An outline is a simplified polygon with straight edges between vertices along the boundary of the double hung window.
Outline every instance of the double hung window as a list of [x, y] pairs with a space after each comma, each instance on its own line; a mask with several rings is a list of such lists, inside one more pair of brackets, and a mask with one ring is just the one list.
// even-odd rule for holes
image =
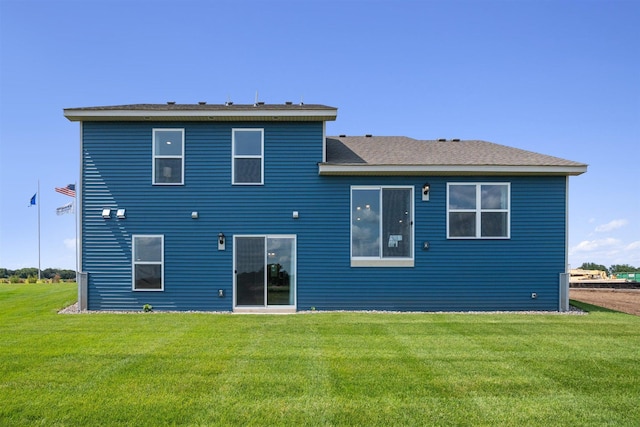
[[153, 129], [153, 185], [180, 185], [184, 184], [184, 129]]
[[264, 133], [263, 129], [233, 129], [232, 132], [232, 183], [236, 185], [262, 185], [264, 181], [264, 158], [263, 154], [264, 148]]
[[368, 186], [366, 187], [352, 187], [351, 192], [351, 265], [355, 267], [360, 266], [413, 266], [413, 187], [376, 187]]
[[455, 239], [491, 239], [510, 238], [510, 184], [506, 183], [449, 183], [447, 187], [447, 222], [448, 238]]
[[133, 277], [133, 290], [152, 291], [160, 291], [164, 289], [164, 235], [134, 235], [132, 239]]

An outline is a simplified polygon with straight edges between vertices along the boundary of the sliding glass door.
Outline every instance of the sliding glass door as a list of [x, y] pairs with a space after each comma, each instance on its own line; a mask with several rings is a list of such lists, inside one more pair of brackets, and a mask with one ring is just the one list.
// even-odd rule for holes
[[264, 235], [262, 236], [234, 236], [234, 273], [235, 283], [234, 290], [236, 307], [295, 307], [296, 267], [296, 236], [282, 235]]

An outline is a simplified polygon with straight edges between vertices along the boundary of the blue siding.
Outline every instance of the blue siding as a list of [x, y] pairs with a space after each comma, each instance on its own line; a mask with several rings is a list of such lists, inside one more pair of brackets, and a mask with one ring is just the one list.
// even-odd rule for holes
[[[565, 177], [355, 177], [319, 176], [317, 164], [322, 160], [322, 124], [293, 122], [270, 123], [97, 123], [83, 124], [83, 271], [89, 273], [89, 309], [139, 309], [148, 302], [156, 309], [195, 310], [232, 310], [233, 234], [297, 234], [297, 309], [316, 309], [459, 310], [558, 310], [558, 274], [564, 271], [565, 219]], [[350, 267], [350, 185], [415, 185], [415, 266], [410, 268], [354, 268]], [[448, 240], [446, 236], [446, 182], [511, 182], [511, 240]], [[265, 184], [261, 186], [231, 186], [231, 129], [235, 127], [265, 128]], [[165, 238], [165, 290], [161, 292], [136, 292], [131, 290], [131, 236], [135, 234], [163, 234]], [[185, 186], [152, 186], [152, 128], [185, 128]], [[127, 219], [102, 219], [101, 210], [106, 207], [126, 209]], [[430, 202], [422, 202], [420, 190], [425, 181], [431, 184]], [[217, 251], [217, 236], [222, 231], [227, 237], [226, 251]], [[200, 219], [191, 220], [191, 211], [199, 211]], [[422, 251], [424, 241], [430, 242], [430, 250]], [[293, 210], [300, 212], [300, 219], [292, 219]], [[219, 288], [225, 291], [223, 299], [218, 297]], [[531, 292], [538, 293], [538, 299], [530, 299]]]

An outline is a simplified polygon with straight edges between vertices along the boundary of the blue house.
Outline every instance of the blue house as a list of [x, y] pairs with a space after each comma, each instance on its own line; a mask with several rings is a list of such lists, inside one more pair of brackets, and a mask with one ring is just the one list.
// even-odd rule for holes
[[291, 312], [305, 310], [389, 310], [412, 311], [563, 310], [567, 308], [567, 219], [568, 177], [585, 173], [587, 165], [479, 140], [418, 140], [406, 137], [352, 136], [326, 136], [326, 122], [336, 120], [338, 109], [322, 105], [258, 103], [254, 105], [148, 104], [64, 109], [68, 120], [80, 122], [81, 174], [78, 190], [82, 305], [91, 310], [140, 310], [145, 303], [157, 310], [191, 310], [249, 312]]

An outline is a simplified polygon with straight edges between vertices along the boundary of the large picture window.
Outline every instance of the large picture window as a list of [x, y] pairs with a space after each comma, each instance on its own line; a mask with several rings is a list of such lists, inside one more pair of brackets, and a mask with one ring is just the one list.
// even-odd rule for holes
[[160, 235], [134, 235], [132, 239], [133, 267], [133, 290], [144, 291], [160, 291], [164, 289], [164, 236]]
[[153, 129], [153, 184], [158, 185], [182, 185], [184, 182], [184, 129]]
[[263, 129], [233, 129], [232, 170], [233, 184], [242, 185], [259, 185], [263, 184], [263, 156], [264, 134]]
[[368, 187], [351, 187], [351, 256], [352, 266], [413, 266], [413, 187]]
[[510, 184], [506, 183], [449, 183], [447, 187], [447, 222], [448, 238], [455, 239], [481, 239], [510, 238]]

